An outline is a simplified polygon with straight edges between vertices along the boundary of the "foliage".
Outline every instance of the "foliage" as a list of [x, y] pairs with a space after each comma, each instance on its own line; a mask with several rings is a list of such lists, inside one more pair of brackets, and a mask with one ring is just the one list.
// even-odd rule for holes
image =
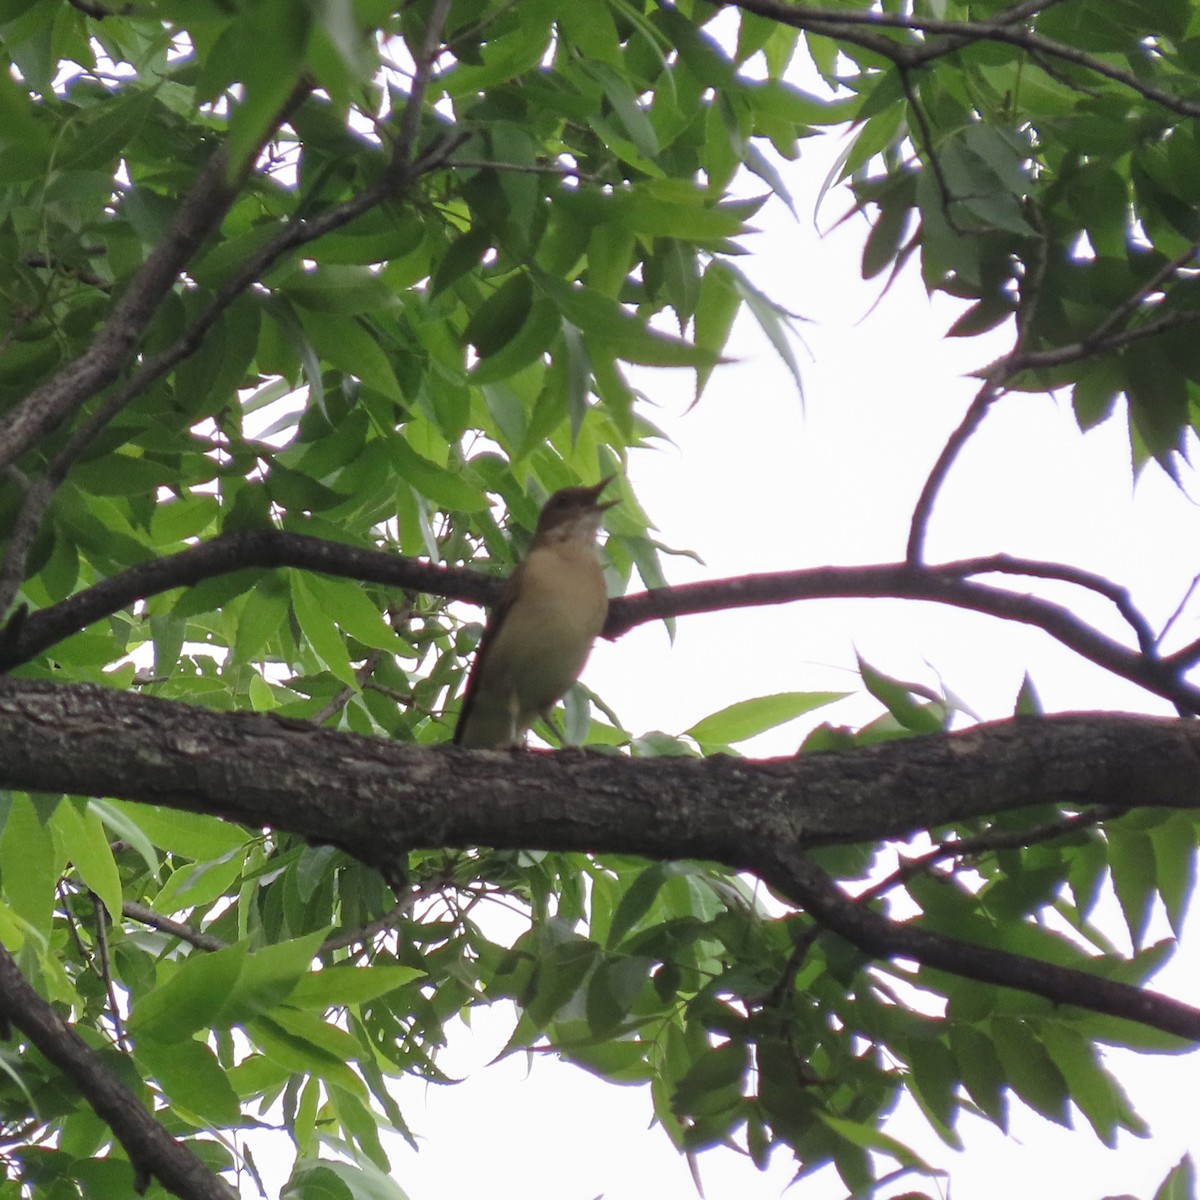
[[[767, 196], [781, 197], [800, 140], [830, 126], [851, 130], [841, 177], [870, 223], [861, 265], [868, 279], [917, 261], [927, 285], [968, 301], [955, 336], [1013, 323], [1015, 349], [986, 375], [980, 406], [1011, 390], [1069, 387], [1084, 428], [1127, 398], [1135, 462], [1169, 469], [1200, 412], [1195, 193], [1198, 17], [1184, 0], [1074, 0], [1011, 16], [996, 3], [834, 4], [817, 20], [763, 2], [720, 13], [697, 0], [337, 2], [142, 0], [127, 6], [0, 0], [0, 455], [0, 527], [10, 531], [3, 597], [36, 613], [128, 569], [224, 534], [270, 528], [505, 573], [528, 540], [541, 498], [621, 468], [630, 449], [659, 438], [628, 365], [692, 370], [699, 399], [743, 305], [794, 370], [784, 314], [738, 267]], [[964, 1109], [1005, 1127], [1012, 1097], [1064, 1124], [1077, 1108], [1104, 1144], [1144, 1126], [1103, 1064], [1102, 1044], [1177, 1049], [1172, 1036], [904, 962], [874, 962], [792, 906], [717, 865], [552, 853], [414, 851], [400, 887], [335, 848], [197, 815], [106, 799], [8, 792], [0, 802], [0, 942], [118, 1076], [214, 1169], [251, 1171], [232, 1134], [273, 1113], [296, 1143], [290, 1197], [389, 1195], [382, 1130], [413, 1136], [387, 1085], [405, 1073], [447, 1083], [436, 1062], [450, 1020], [475, 1005], [514, 1000], [520, 1015], [508, 1049], [545, 1044], [606, 1080], [649, 1083], [657, 1122], [681, 1149], [737, 1143], [760, 1165], [782, 1148], [805, 1175], [832, 1163], [854, 1195], [870, 1194], [882, 1170], [933, 1170], [882, 1130], [903, 1092], [951, 1147]], [[477, 627], [446, 599], [291, 567], [221, 573], [114, 612], [19, 666], [19, 676], [127, 688], [224, 711], [251, 710], [421, 745], [446, 742]], [[1177, 933], [1193, 887], [1196, 822], [1180, 812], [1071, 822], [1046, 809], [930, 831], [925, 869], [887, 874], [895, 855], [879, 846], [828, 847], [815, 858], [840, 880], [940, 933], [1130, 982], [1145, 981], [1171, 949], [1147, 940], [1148, 914], [1159, 900]], [[0, 1110], [13, 1177], [53, 1196], [119, 1194], [135, 1179], [126, 1154], [80, 1093], [27, 1042], [0, 1052]], [[723, 708], [678, 740], [633, 734], [579, 690], [565, 704], [568, 738], [653, 754], [717, 752], [836, 697], [790, 693]], [[807, 741], [812, 751], [945, 730], [954, 706], [863, 665], [863, 681], [887, 714], [858, 733], [821, 727]], [[665, 582], [653, 525], [626, 488], [605, 547], [615, 590]], [[175, 216], [223, 145], [230, 200], [189, 244]], [[116, 346], [110, 373], [29, 430], [30, 397]], [[1092, 919], [1104, 883], [1115, 888], [1134, 950], [1123, 956]], [[488, 923], [489, 898], [524, 903], [529, 925], [511, 946]], [[164, 252], [180, 265], [155, 295], [148, 265]], [[810, 59], [828, 89], [810, 93], [791, 81]]]

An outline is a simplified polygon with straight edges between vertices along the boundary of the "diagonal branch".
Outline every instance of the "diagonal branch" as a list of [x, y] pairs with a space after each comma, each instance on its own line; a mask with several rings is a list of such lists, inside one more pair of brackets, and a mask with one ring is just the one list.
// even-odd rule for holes
[[1123, 814], [1127, 809], [1112, 806], [1091, 809], [1027, 828], [1009, 829], [990, 829], [979, 835], [968, 838], [951, 838], [937, 844], [930, 850], [913, 858], [902, 859], [899, 867], [857, 896], [856, 902], [860, 904], [876, 899], [892, 889], [925, 872], [934, 864], [951, 858], [961, 860], [1004, 849], [1019, 849], [1072, 834]]
[[[153, 249], [113, 307], [112, 312], [87, 351], [30, 394], [0, 424], [0, 469], [7, 467], [117, 378], [143, 337], [151, 321], [181, 271], [222, 220], [236, 198], [257, 156], [257, 147], [242, 163], [232, 164], [224, 147], [213, 153], [182, 200], [161, 241]], [[298, 84], [262, 140], [266, 140], [308, 93], [308, 83]]]
[[443, 165], [459, 142], [446, 138], [429, 147], [425, 153], [414, 158], [410, 148], [400, 143], [392, 167], [354, 197], [316, 216], [287, 223], [216, 290], [208, 304], [169, 347], [144, 362], [122, 386], [111, 393], [62, 448], [40, 478], [27, 489], [9, 537], [0, 578], [0, 613], [7, 610], [20, 584], [28, 551], [35, 539], [44, 510], [69, 471], [93, 440], [125, 407], [199, 348], [205, 336], [237, 297], [258, 280], [286, 254], [345, 225], [404, 190], [420, 175]]
[[208, 1169], [188, 1147], [171, 1137], [143, 1106], [135, 1094], [107, 1069], [99, 1057], [30, 985], [7, 950], [0, 946], [0, 1021], [17, 1029], [78, 1088], [99, 1117], [107, 1123], [128, 1154], [134, 1169], [136, 1190], [143, 1193], [153, 1177], [159, 1180], [166, 1189], [183, 1200], [234, 1200], [234, 1191]]
[[1020, 982], [1014, 986], [1052, 1001], [1147, 1024], [1192, 1041], [1200, 1041], [1200, 1010], [1163, 995], [1104, 978], [1098, 974], [1065, 967], [935, 933], [910, 923], [897, 923], [848, 897], [822, 869], [790, 848], [778, 848], [765, 879], [808, 912], [818, 921], [875, 959], [910, 958], [923, 965], [961, 977], [1011, 988], [1019, 971]]

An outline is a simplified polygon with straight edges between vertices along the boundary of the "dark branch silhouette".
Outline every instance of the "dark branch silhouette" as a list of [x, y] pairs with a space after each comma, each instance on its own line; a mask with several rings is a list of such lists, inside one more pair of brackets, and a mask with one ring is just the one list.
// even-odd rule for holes
[[[1011, 45], [1051, 60], [1069, 63], [1119, 84], [1168, 111], [1184, 117], [1200, 117], [1200, 101], [1173, 94], [1104, 58], [1051, 39], [1021, 24], [1054, 5], [1045, 3], [1032, 6], [1019, 4], [989, 20], [965, 21], [870, 11], [851, 11], [773, 0], [729, 0], [733, 6], [788, 26], [821, 34], [876, 52], [900, 68], [921, 67], [973, 43], [989, 41]], [[901, 40], [883, 31], [934, 36]]]
[[[614, 640], [635, 626], [652, 620], [743, 607], [772, 605], [819, 598], [884, 597], [929, 601], [1035, 626], [1086, 659], [1176, 704], [1183, 712], [1200, 713], [1200, 689], [1184, 678], [1190, 660], [1158, 658], [1151, 628], [1119, 585], [1078, 568], [999, 555], [933, 566], [897, 564], [817, 568], [743, 576], [653, 590], [613, 599], [603, 636]], [[293, 567], [485, 605], [495, 602], [503, 582], [467, 568], [447, 568], [391, 553], [330, 542], [302, 534], [267, 529], [222, 535], [209, 542], [132, 567], [39, 612], [18, 614], [0, 636], [0, 671], [7, 671], [42, 654], [58, 642], [106, 616], [153, 595], [240, 570]], [[1040, 577], [1075, 584], [1109, 598], [1137, 636], [1138, 648], [1128, 647], [1086, 623], [1060, 604], [965, 578], [986, 573]]]
[[1138, 987], [1098, 980], [1081, 950], [1078, 967], [1066, 968], [895, 922], [845, 897], [804, 856], [814, 846], [908, 837], [917, 831], [1034, 805], [1197, 808], [1200, 722], [1108, 715], [1029, 718], [857, 749], [769, 760], [663, 758], [635, 760], [581, 751], [520, 754], [421, 747], [320, 730], [306, 723], [243, 713], [218, 713], [110, 689], [0, 680], [0, 786], [138, 800], [291, 832], [316, 843], [334, 843], [385, 874], [412, 847], [520, 849], [633, 854], [648, 858], [709, 860], [754, 873], [826, 925], [874, 956], [905, 958], [1200, 1040], [1200, 1010]]

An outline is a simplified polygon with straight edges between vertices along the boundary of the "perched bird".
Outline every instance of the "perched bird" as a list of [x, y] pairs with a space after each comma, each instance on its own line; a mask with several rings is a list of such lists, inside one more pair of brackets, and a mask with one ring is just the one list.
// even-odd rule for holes
[[521, 745], [525, 733], [539, 716], [545, 716], [578, 678], [607, 614], [607, 595], [604, 577], [594, 548], [604, 511], [616, 502], [598, 503], [599, 495], [612, 479], [611, 475], [592, 487], [572, 487], [555, 492], [543, 506], [529, 551], [512, 574], [488, 622], [475, 656], [453, 741], [466, 748], [503, 748]]

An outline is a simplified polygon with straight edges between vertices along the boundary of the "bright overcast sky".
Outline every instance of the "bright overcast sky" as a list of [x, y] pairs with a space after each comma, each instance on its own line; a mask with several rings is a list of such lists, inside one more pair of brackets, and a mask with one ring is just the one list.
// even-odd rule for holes
[[[831, 229], [847, 206], [844, 193], [831, 193], [814, 222], [816, 196], [839, 144], [832, 138], [804, 143], [804, 158], [785, 170], [799, 218], [772, 201], [741, 265], [764, 290], [802, 318], [803, 404], [786, 369], [748, 318], [733, 331], [732, 364], [718, 369], [701, 403], [689, 412], [692, 381], [681, 373], [643, 371], [637, 380], [659, 411], [651, 414], [675, 444], [632, 456], [628, 479], [668, 545], [694, 550], [705, 560], [667, 559], [671, 582], [830, 564], [893, 562], [902, 558], [911, 510], [927, 472], [977, 387], [968, 374], [1007, 349], [1007, 331], [984, 340], [944, 341], [955, 307], [927, 300], [916, 270], [908, 270], [874, 309], [880, 287], [859, 280], [862, 221]], [[813, 717], [858, 725], [881, 712], [852, 672], [855, 651], [887, 674], [949, 689], [985, 720], [1009, 715], [1026, 669], [1049, 711], [1102, 707], [1168, 714], [1166, 704], [1078, 659], [1038, 632], [968, 613], [899, 601], [824, 601], [680, 619], [673, 647], [660, 626], [647, 626], [597, 649], [583, 679], [638, 733], [659, 728], [675, 734], [727, 703], [776, 691], [849, 690], [859, 695]], [[448, 1074], [474, 1077], [451, 1089], [406, 1082], [397, 1095], [423, 1150], [391, 1147], [395, 1181], [416, 1200], [486, 1196], [487, 1200], [695, 1200], [690, 1171], [651, 1122], [647, 1091], [609, 1086], [551, 1059], [529, 1066], [520, 1056], [485, 1068], [509, 1034], [511, 1013], [484, 1012], [438, 1062]], [[1192, 581], [1197, 560], [1175, 548], [1200, 545], [1200, 510], [1154, 467], [1133, 488], [1123, 414], [1082, 438], [1065, 399], [1018, 395], [1003, 400], [957, 462], [932, 519], [927, 550], [934, 560], [1003, 552], [1074, 563], [1127, 584], [1153, 624], [1163, 624]], [[1126, 1192], [1147, 1198], [1189, 1144], [1200, 1148], [1188, 1099], [1200, 1094], [1200, 1060], [1110, 1055], [1154, 1135], [1107, 1152], [1082, 1119], [1074, 1133], [1056, 1129], [1014, 1101], [1009, 1139], [981, 1121], [960, 1121], [967, 1152], [955, 1157], [910, 1109], [891, 1130], [951, 1173], [941, 1192], [961, 1200], [1020, 1194], [1082, 1200]], [[697, 1159], [708, 1200], [773, 1200], [784, 1193], [794, 1168], [781, 1153], [764, 1176], [731, 1151], [713, 1151]], [[1195, 952], [1164, 970], [1153, 985], [1195, 1002]], [[793, 751], [806, 727], [797, 723], [756, 740], [747, 751], [777, 755]], [[846, 1191], [829, 1170], [790, 1193], [808, 1200], [838, 1200]], [[1200, 603], [1175, 626], [1178, 638], [1197, 636]], [[884, 1195], [938, 1186], [910, 1175]], [[1102, 605], [1080, 608], [1089, 619], [1106, 620]]]
[[[669, 546], [694, 550], [705, 560], [667, 559], [670, 582], [812, 566], [901, 560], [912, 507], [929, 468], [976, 390], [967, 374], [1008, 349], [1006, 330], [982, 339], [944, 340], [957, 310], [944, 297], [930, 303], [913, 268], [876, 305], [881, 285], [862, 283], [857, 264], [866, 227], [858, 220], [833, 228], [848, 203], [843, 192], [827, 196], [814, 224], [815, 201], [840, 143], [827, 137], [804, 143], [802, 161], [784, 168], [798, 217], [773, 200], [758, 217], [762, 233], [745, 241], [752, 255], [740, 264], [765, 292], [802, 317], [803, 404], [789, 374], [750, 319], [740, 320], [728, 353], [736, 360], [716, 372], [700, 404], [689, 411], [692, 380], [683, 373], [641, 371], [637, 383], [659, 408], [650, 414], [675, 444], [633, 454], [628, 480]], [[780, 691], [847, 690], [858, 694], [809, 720], [860, 725], [880, 712], [853, 672], [856, 651], [884, 673], [948, 689], [985, 720], [1008, 716], [1027, 669], [1048, 711], [1106, 708], [1168, 713], [1166, 704], [1082, 661], [1037, 631], [929, 604], [862, 600], [813, 602], [682, 618], [673, 646], [659, 625], [598, 646], [583, 678], [636, 731], [681, 732], [699, 718], [738, 699]], [[549, 1058], [530, 1066], [519, 1056], [487, 1068], [511, 1031], [511, 1010], [484, 1011], [438, 1061], [448, 1075], [473, 1077], [453, 1089], [405, 1082], [397, 1095], [422, 1151], [389, 1141], [395, 1180], [415, 1200], [592, 1200], [692, 1200], [697, 1194], [688, 1168], [652, 1121], [648, 1091], [607, 1085]], [[1065, 401], [1017, 394], [1002, 402], [962, 454], [939, 498], [927, 544], [931, 561], [1001, 552], [1073, 563], [1127, 584], [1153, 624], [1161, 625], [1187, 591], [1197, 564], [1175, 548], [1200, 545], [1200, 510], [1154, 467], [1133, 488], [1123, 413], [1083, 438]], [[1009, 1139], [979, 1120], [962, 1119], [963, 1155], [944, 1148], [909, 1105], [890, 1130], [950, 1173], [941, 1193], [959, 1200], [1026, 1195], [1081, 1200], [1128, 1192], [1147, 1199], [1188, 1145], [1200, 1149], [1190, 1102], [1200, 1091], [1197, 1057], [1148, 1058], [1109, 1055], [1155, 1136], [1105, 1151], [1082, 1118], [1073, 1133], [1051, 1126], [1014, 1101]], [[731, 1151], [701, 1154], [697, 1166], [709, 1200], [773, 1200], [783, 1194], [795, 1167], [780, 1153], [764, 1175]], [[1196, 951], [1168, 966], [1154, 986], [1195, 1002]], [[755, 754], [791, 753], [809, 726], [797, 722], [744, 747]], [[841, 1200], [845, 1189], [829, 1170], [790, 1193], [806, 1200]], [[291, 1153], [281, 1146], [280, 1160], [254, 1150], [272, 1192]], [[1199, 602], [1175, 626], [1180, 640], [1200, 634]], [[939, 1187], [910, 1175], [884, 1194]], [[1078, 610], [1091, 620], [1107, 621], [1103, 606], [1090, 602]]]
[[[1007, 348], [1003, 333], [987, 343], [942, 339], [956, 312], [946, 300], [929, 303], [914, 269], [872, 310], [880, 289], [858, 278], [863, 224], [854, 221], [820, 237], [813, 223], [814, 202], [838, 143], [827, 138], [787, 171], [799, 219], [774, 202], [763, 211], [745, 268], [765, 291], [803, 317], [803, 405], [785, 368], [750, 321], [740, 322], [730, 352], [736, 361], [717, 371], [701, 403], [689, 412], [691, 381], [682, 374], [644, 371], [639, 377], [674, 445], [633, 455], [629, 480], [668, 545], [696, 550], [705, 566], [677, 557], [666, 564], [671, 581], [820, 565], [895, 561], [902, 558], [910, 511], [927, 471], [976, 388], [967, 374]], [[1069, 654], [1038, 632], [936, 606], [882, 601], [822, 601], [680, 619], [673, 647], [659, 625], [598, 647], [584, 677], [634, 731], [682, 731], [700, 717], [738, 699], [784, 690], [856, 690], [861, 695], [813, 717], [858, 725], [880, 711], [851, 672], [855, 651], [887, 674], [949, 688], [985, 720], [1009, 715], [1026, 668], [1050, 712], [1089, 707], [1168, 712], [1166, 705]], [[472, 1081], [449, 1089], [406, 1083], [397, 1094], [423, 1151], [392, 1145], [394, 1178], [416, 1200], [487, 1196], [487, 1200], [692, 1200], [697, 1195], [687, 1166], [655, 1127], [646, 1090], [612, 1087], [548, 1058], [530, 1066], [519, 1056], [487, 1068], [512, 1028], [510, 1011], [484, 1012], [439, 1061], [443, 1071]], [[1200, 544], [1200, 511], [1154, 468], [1133, 489], [1122, 416], [1082, 438], [1065, 401], [1018, 395], [1004, 401], [963, 454], [940, 498], [927, 543], [932, 560], [1000, 552], [1072, 562], [1133, 586], [1135, 599], [1158, 625], [1175, 609], [1196, 568], [1172, 549]], [[1200, 1093], [1198, 1059], [1109, 1056], [1156, 1135], [1105, 1151], [1083, 1120], [1073, 1133], [1052, 1127], [1014, 1101], [1010, 1139], [979, 1120], [961, 1120], [964, 1155], [943, 1147], [909, 1106], [891, 1130], [951, 1173], [942, 1193], [963, 1200], [1026, 1194], [1080, 1200], [1128, 1192], [1147, 1199], [1190, 1142], [1200, 1149], [1189, 1099]], [[765, 1175], [730, 1151], [712, 1151], [697, 1160], [708, 1200], [774, 1200], [784, 1193], [795, 1167], [781, 1153]], [[1155, 986], [1195, 1001], [1196, 952], [1160, 974]], [[811, 1200], [839, 1200], [844, 1190], [829, 1170], [790, 1193]], [[800, 723], [757, 739], [755, 753], [790, 753], [804, 732]], [[817, 223], [828, 230], [845, 209], [843, 195], [827, 196]], [[1198, 604], [1176, 626], [1180, 638], [1197, 635]], [[885, 1194], [938, 1185], [909, 1176]]]

